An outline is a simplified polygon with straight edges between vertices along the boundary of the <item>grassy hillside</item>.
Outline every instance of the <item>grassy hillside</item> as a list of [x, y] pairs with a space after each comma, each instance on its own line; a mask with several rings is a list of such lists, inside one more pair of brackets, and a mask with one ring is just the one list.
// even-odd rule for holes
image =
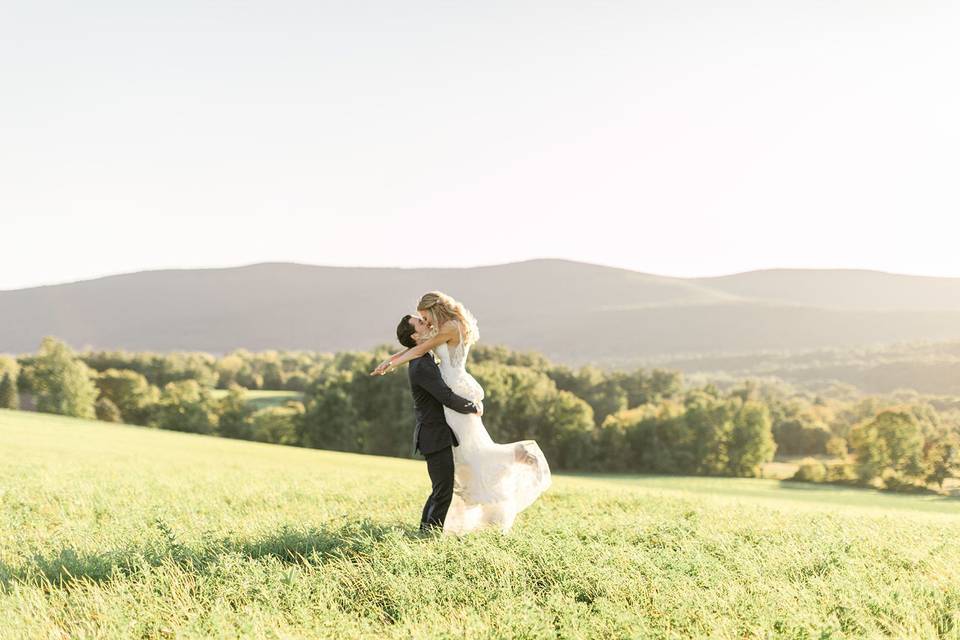
[[35, 638], [293, 637], [446, 638], [461, 637], [846, 638], [885, 635], [904, 638], [960, 638], [960, 502], [943, 498], [898, 496], [758, 480], [644, 477], [561, 476], [539, 502], [523, 514], [510, 536], [487, 532], [464, 538], [419, 539], [412, 534], [428, 484], [423, 462], [274, 446], [20, 412], [0, 412], [0, 637]]

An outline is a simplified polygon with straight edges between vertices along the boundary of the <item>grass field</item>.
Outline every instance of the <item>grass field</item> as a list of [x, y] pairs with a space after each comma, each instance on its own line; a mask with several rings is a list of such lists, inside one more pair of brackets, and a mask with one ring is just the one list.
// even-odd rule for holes
[[[245, 393], [248, 404], [252, 405], [257, 409], [261, 409], [268, 406], [280, 406], [291, 400], [298, 401], [303, 401], [303, 393], [294, 391], [256, 390], [247, 390]], [[222, 398], [228, 395], [228, 390], [216, 389], [211, 392], [214, 398]]]
[[522, 516], [509, 536], [486, 532], [463, 538], [417, 538], [413, 532], [428, 485], [424, 462], [301, 449], [0, 410], [0, 638], [186, 638], [190, 637], [543, 638], [960, 638], [960, 500], [931, 496], [907, 496], [764, 480], [604, 476], [556, 476], [554, 486]]

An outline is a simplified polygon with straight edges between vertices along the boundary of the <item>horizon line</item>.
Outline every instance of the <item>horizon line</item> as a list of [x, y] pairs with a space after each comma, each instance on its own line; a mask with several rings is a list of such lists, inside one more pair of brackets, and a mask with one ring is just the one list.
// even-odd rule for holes
[[117, 272], [0, 290], [3, 293], [70, 285], [121, 277], [126, 277], [150, 273], [182, 271], [223, 271], [268, 266], [296, 266], [309, 268], [401, 271], [425, 271], [429, 270], [462, 271], [510, 266], [538, 262], [561, 262], [628, 272], [640, 275], [681, 280], [705, 280], [739, 276], [753, 273], [793, 271], [812, 272], [857, 272], [916, 278], [955, 280], [960, 276], [943, 276], [898, 272], [879, 269], [850, 267], [764, 267], [711, 275], [680, 276], [639, 270], [620, 266], [560, 257], [539, 257], [505, 262], [476, 264], [468, 266], [374, 266], [354, 264], [322, 264], [293, 261], [268, 260], [255, 262], [226, 265], [214, 265], [171, 267], [159, 267]]

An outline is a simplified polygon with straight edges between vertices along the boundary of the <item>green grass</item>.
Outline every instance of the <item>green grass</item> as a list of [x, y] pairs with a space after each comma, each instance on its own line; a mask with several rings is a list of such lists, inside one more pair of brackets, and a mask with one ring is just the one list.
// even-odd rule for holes
[[[303, 401], [303, 393], [295, 391], [277, 390], [247, 390], [245, 393], [248, 404], [253, 405], [256, 409], [260, 409], [270, 406], [281, 406], [290, 400], [299, 401]], [[222, 398], [227, 396], [229, 390], [216, 389], [211, 392], [214, 398]]]
[[521, 517], [510, 536], [488, 531], [463, 538], [417, 538], [413, 530], [429, 486], [423, 462], [274, 446], [20, 412], [0, 411], [0, 638], [364, 637], [369, 638], [861, 638], [960, 638], [960, 501], [928, 496], [903, 496], [764, 480], [603, 476], [556, 476], [554, 486]]

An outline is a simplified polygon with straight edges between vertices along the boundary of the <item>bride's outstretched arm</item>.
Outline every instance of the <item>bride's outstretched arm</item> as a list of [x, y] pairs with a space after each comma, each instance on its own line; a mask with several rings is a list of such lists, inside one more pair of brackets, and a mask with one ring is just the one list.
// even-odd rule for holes
[[393, 354], [389, 357], [387, 361], [391, 362], [396, 358], [397, 358], [410, 351], [410, 347], [405, 349], [397, 352]]
[[448, 342], [454, 335], [459, 335], [455, 324], [451, 323], [446, 323], [440, 330], [437, 335], [420, 344], [393, 355], [387, 360], [380, 364], [370, 375], [384, 375], [390, 368], [398, 366], [423, 355], [443, 343]]

